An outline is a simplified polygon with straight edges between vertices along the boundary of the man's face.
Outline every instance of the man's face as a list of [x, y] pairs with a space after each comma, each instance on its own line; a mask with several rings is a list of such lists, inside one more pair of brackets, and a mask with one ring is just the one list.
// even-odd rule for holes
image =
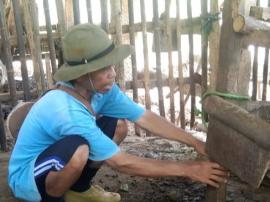
[[105, 93], [111, 89], [115, 80], [116, 75], [113, 64], [110, 66], [106, 67], [102, 69], [91, 73], [90, 76], [91, 79], [94, 86], [95, 90], [101, 93]]

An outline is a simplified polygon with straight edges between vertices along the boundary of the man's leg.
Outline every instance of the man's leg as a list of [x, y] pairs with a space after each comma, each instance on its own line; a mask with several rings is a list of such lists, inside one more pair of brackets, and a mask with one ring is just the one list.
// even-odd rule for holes
[[79, 136], [75, 135], [71, 135], [64, 138], [58, 141], [52, 145], [40, 154], [36, 161], [34, 171], [35, 178], [37, 186], [43, 201], [63, 201], [62, 197], [67, 190], [75, 183], [80, 176], [83, 169], [88, 159], [89, 152], [89, 148], [88, 143], [85, 139]]

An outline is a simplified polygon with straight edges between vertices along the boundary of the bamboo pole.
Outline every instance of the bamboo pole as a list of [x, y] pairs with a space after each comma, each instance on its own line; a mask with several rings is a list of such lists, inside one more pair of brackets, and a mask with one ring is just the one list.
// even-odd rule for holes
[[[111, 5], [111, 22], [112, 26], [114, 26], [116, 31], [114, 40], [117, 46], [118, 45], [122, 44], [122, 27], [121, 23], [122, 19], [121, 2], [119, 1], [112, 0], [110, 1]], [[119, 67], [115, 69], [117, 70], [116, 71], [117, 77], [116, 75], [116, 80], [119, 84], [121, 89], [124, 90], [125, 84], [125, 78], [124, 73], [123, 62], [121, 62], [117, 65]]]
[[79, 1], [77, 0], [73, 0], [73, 9], [74, 19], [74, 23], [75, 25], [80, 24], [80, 12]]
[[41, 57], [41, 53], [40, 40], [39, 31], [37, 7], [35, 0], [25, 0], [25, 1], [23, 5], [25, 21], [25, 25], [26, 27], [28, 40], [32, 56], [33, 65], [34, 71], [34, 75], [37, 85], [38, 94], [40, 94], [45, 91], [46, 87], [45, 84], [45, 80], [43, 67]]
[[16, 33], [17, 38], [17, 42], [19, 50], [20, 59], [21, 65], [21, 73], [23, 81], [24, 99], [26, 101], [27, 101], [31, 99], [30, 92], [28, 75], [26, 62], [26, 58], [25, 41], [23, 35], [23, 28], [22, 21], [21, 17], [22, 17], [21, 9], [20, 5], [17, 0], [12, 0], [12, 2], [14, 13], [15, 22], [16, 26], [16, 30], [17, 34]]
[[1, 38], [3, 42], [3, 47], [5, 59], [6, 60], [5, 63], [7, 69], [7, 73], [9, 88], [11, 98], [11, 102], [13, 106], [16, 104], [16, 90], [14, 77], [14, 73], [12, 61], [11, 48], [8, 37], [8, 33], [7, 26], [5, 20], [5, 13], [4, 8], [3, 1], [0, 1], [0, 24]]
[[179, 0], [176, 0], [177, 24], [177, 40], [178, 58], [178, 72], [179, 82], [178, 87], [179, 87], [180, 105], [180, 114], [179, 112], [180, 118], [181, 128], [185, 129], [185, 110], [184, 95], [183, 91], [184, 87], [183, 78], [183, 67], [182, 60], [181, 41], [181, 34], [180, 19], [180, 4]]
[[175, 123], [175, 112], [174, 93], [174, 88], [173, 77], [173, 73], [172, 54], [172, 34], [171, 29], [170, 14], [170, 10], [171, 0], [166, 0], [165, 3], [166, 27], [167, 44], [168, 56], [168, 67], [169, 73], [168, 71], [169, 79], [170, 97], [170, 114], [171, 122], [174, 123]]
[[149, 92], [149, 62], [148, 47], [147, 42], [148, 44], [147, 35], [146, 23], [145, 8], [145, 2], [144, 0], [140, 0], [141, 16], [142, 33], [143, 43], [144, 62], [144, 79], [145, 97], [145, 101], [146, 109], [151, 110], [151, 100]]
[[189, 72], [191, 80], [190, 88], [191, 98], [191, 114], [190, 123], [190, 127], [191, 129], [194, 125], [195, 119], [195, 85], [193, 80], [194, 68], [194, 63], [193, 46], [193, 40], [192, 17], [191, 1], [187, 1], [187, 12], [188, 18], [190, 22], [191, 26], [189, 28], [188, 39], [189, 37]]
[[52, 70], [52, 74], [54, 74], [55, 73], [57, 69], [56, 64], [56, 59], [55, 48], [53, 39], [52, 34], [51, 20], [50, 18], [49, 5], [48, 0], [43, 0], [43, 4], [45, 17], [46, 23], [47, 33], [49, 49], [51, 64]]
[[92, 24], [93, 23], [92, 16], [92, 9], [91, 0], [86, 0], [86, 6], [87, 10], [88, 22]]
[[157, 0], [153, 0], [153, 13], [154, 17], [153, 22], [154, 36], [154, 40], [156, 55], [156, 72], [158, 81], [157, 83], [158, 93], [159, 103], [159, 107], [160, 115], [164, 117], [165, 117], [164, 98], [163, 94], [163, 90], [162, 85], [160, 81], [162, 80], [161, 65], [160, 43], [160, 32], [159, 21], [158, 2]]
[[109, 28], [108, 21], [108, 4], [107, 0], [100, 0], [101, 12], [101, 26], [107, 33], [108, 31], [108, 26]]

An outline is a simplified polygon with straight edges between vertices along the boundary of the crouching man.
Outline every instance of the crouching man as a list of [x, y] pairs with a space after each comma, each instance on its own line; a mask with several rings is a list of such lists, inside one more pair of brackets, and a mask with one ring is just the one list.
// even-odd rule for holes
[[105, 202], [120, 202], [120, 194], [108, 192], [90, 183], [103, 161], [113, 168], [121, 172], [133, 175], [150, 177], [163, 176], [184, 176], [216, 187], [225, 182], [227, 174], [221, 166], [213, 162], [207, 161], [185, 161], [181, 162], [149, 159], [131, 155], [121, 151], [118, 146], [127, 134], [126, 120], [134, 122], [138, 125], [161, 137], [185, 143], [193, 147], [200, 153], [205, 154], [205, 148], [203, 143], [158, 115], [144, 109], [128, 98], [118, 87], [114, 82], [116, 74], [113, 66], [132, 53], [132, 47], [128, 45], [115, 46], [102, 29], [94, 25], [84, 24], [75, 26], [66, 33], [63, 39], [63, 47], [65, 63], [54, 75], [57, 85], [55, 89], [48, 92], [34, 104], [23, 123], [9, 163], [9, 184], [16, 197], [28, 201]]

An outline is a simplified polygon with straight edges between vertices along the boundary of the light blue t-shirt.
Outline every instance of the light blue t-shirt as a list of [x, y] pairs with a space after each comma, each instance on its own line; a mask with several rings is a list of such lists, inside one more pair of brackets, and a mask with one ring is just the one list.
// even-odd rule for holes
[[[27, 116], [19, 132], [18, 138], [10, 159], [9, 168], [9, 178], [8, 176], [9, 185], [16, 197], [29, 201], [40, 201], [41, 198], [36, 185], [34, 177], [34, 166], [37, 156], [50, 145], [63, 138], [69, 135], [80, 135], [86, 139], [89, 143], [90, 147], [89, 159], [97, 161], [105, 160], [113, 156], [121, 149], [97, 127], [95, 117], [91, 115], [82, 103], [70, 95], [63, 91], [59, 90], [50, 91], [34, 104]], [[111, 90], [104, 94], [96, 93], [91, 100], [91, 104], [96, 114], [126, 119], [133, 121], [137, 120], [144, 114], [144, 109], [140, 106], [132, 101], [114, 84]]]

